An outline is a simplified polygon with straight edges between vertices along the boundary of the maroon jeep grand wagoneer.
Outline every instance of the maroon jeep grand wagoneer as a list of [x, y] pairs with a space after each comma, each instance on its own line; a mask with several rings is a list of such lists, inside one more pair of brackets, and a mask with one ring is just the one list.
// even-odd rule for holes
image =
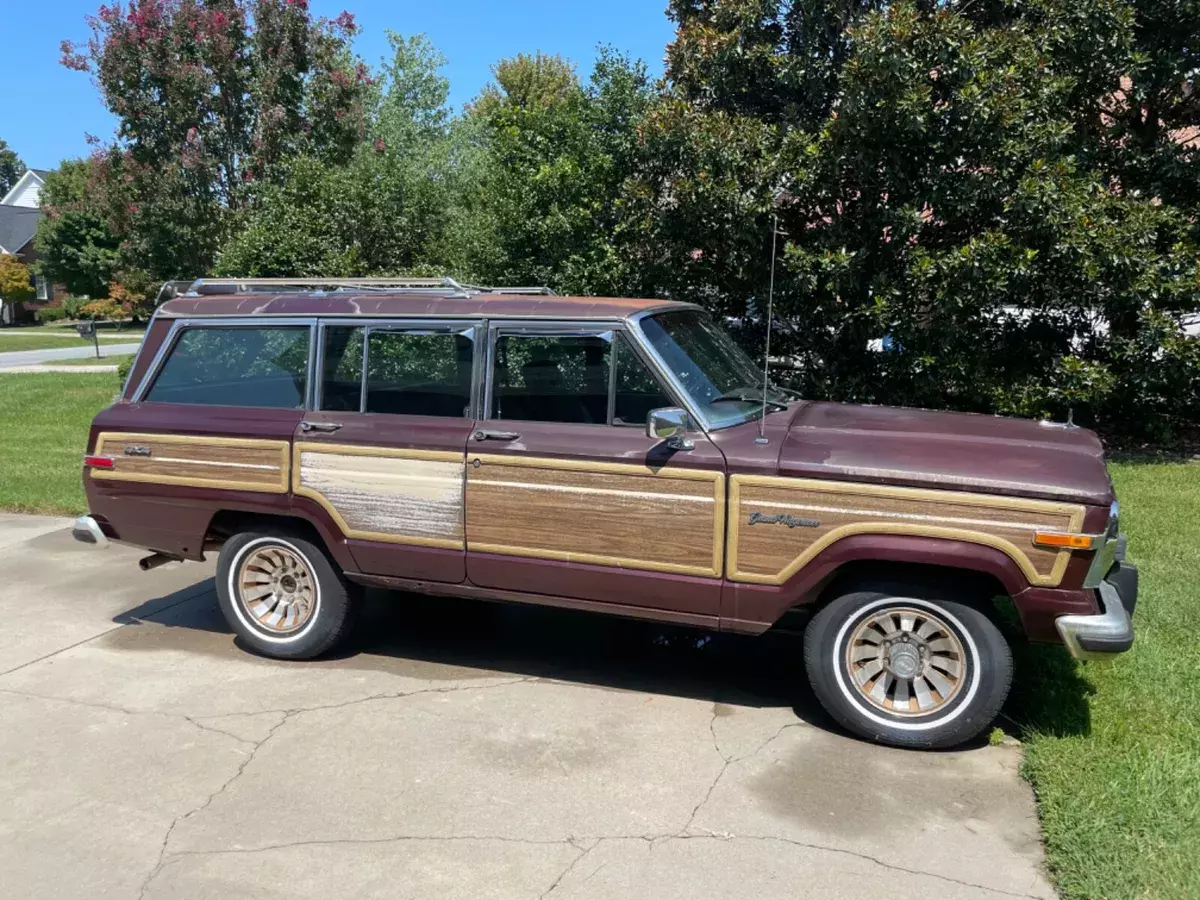
[[97, 544], [118, 541], [150, 549], [142, 568], [219, 551], [217, 585], [223, 614], [245, 644], [270, 657], [309, 658], [328, 651], [347, 633], [362, 585], [570, 607], [751, 634], [763, 633], [792, 609], [810, 612], [803, 644], [807, 670], [817, 696], [839, 722], [860, 735], [898, 745], [943, 748], [973, 737], [991, 722], [1009, 691], [1013, 658], [997, 624], [993, 597], [1010, 595], [1029, 640], [1062, 643], [1078, 658], [1098, 658], [1130, 648], [1138, 572], [1125, 561], [1115, 499], [1097, 436], [1085, 429], [987, 416], [806, 401], [765, 385], [760, 371], [705, 312], [689, 303], [557, 296], [543, 290], [467, 288], [449, 280], [368, 281], [199, 281], [158, 309], [119, 400], [94, 419], [83, 474], [91, 512], [75, 524], [78, 539]]

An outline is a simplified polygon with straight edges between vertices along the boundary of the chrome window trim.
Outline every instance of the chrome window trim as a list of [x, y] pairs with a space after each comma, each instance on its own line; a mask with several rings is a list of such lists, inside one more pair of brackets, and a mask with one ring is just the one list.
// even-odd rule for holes
[[614, 319], [548, 319], [543, 322], [530, 323], [527, 319], [506, 318], [485, 320], [486, 335], [486, 356], [480, 369], [482, 395], [476, 418], [481, 421], [522, 421], [518, 420], [492, 420], [491, 415], [493, 392], [493, 374], [497, 337], [502, 333], [559, 335], [564, 336], [605, 336], [613, 348], [610, 357], [609, 390], [609, 414], [607, 423], [560, 423], [574, 425], [585, 424], [593, 426], [603, 424], [611, 427], [613, 410], [618, 336], [624, 334], [633, 352], [639, 356], [664, 388], [666, 395], [690, 413], [699, 426], [700, 421], [683, 401], [681, 392], [663, 374], [662, 367], [647, 355], [637, 336], [628, 328], [628, 320]]
[[[265, 326], [260, 316], [250, 317], [229, 317], [178, 318], [173, 321], [172, 326], [139, 384], [136, 392], [130, 402], [136, 403], [147, 402], [146, 395], [183, 331], [194, 328], [219, 327], [244, 327], [273, 328], [293, 326], [309, 328], [308, 370], [306, 377], [310, 382], [313, 376], [312, 367], [313, 351], [318, 321], [317, 317], [293, 317], [273, 319]], [[308, 402], [311, 396], [310, 387], [306, 382], [304, 406], [297, 408], [306, 411], [312, 409]], [[222, 404], [191, 404], [197, 406], [219, 406]]]
[[320, 353], [317, 359], [319, 366], [318, 386], [314, 395], [313, 410], [320, 411], [323, 391], [325, 336], [326, 330], [331, 327], [360, 328], [364, 333], [360, 378], [360, 405], [357, 412], [366, 416], [367, 376], [369, 353], [369, 339], [372, 332], [379, 331], [424, 332], [430, 334], [451, 334], [465, 336], [472, 341], [472, 376], [468, 412], [463, 418], [475, 419], [476, 401], [476, 384], [479, 368], [479, 335], [483, 324], [479, 319], [467, 318], [454, 319], [445, 317], [422, 319], [409, 316], [390, 318], [358, 318], [351, 316], [320, 317], [317, 323], [319, 335]]
[[[139, 350], [124, 379], [119, 397], [132, 399], [129, 392], [131, 387], [130, 383], [137, 360], [140, 356], [143, 348], [139, 346]], [[146, 338], [151, 332], [156, 321], [159, 317], [159, 307], [156, 307], [152, 314], [142, 339], [142, 346], [144, 347]], [[155, 357], [157, 360], [157, 352]], [[161, 350], [161, 344], [159, 349]]]
[[[638, 347], [655, 372], [668, 384], [669, 392], [674, 394], [681, 407], [687, 411], [702, 432], [707, 434], [718, 428], [709, 418], [701, 413], [682, 383], [669, 368], [661, 356], [648, 340], [641, 326], [641, 321], [648, 317], [670, 311], [698, 310], [703, 311], [697, 304], [672, 305], [668, 306], [654, 307], [640, 311], [628, 319], [628, 333], [634, 338], [632, 342]], [[722, 428], [735, 427], [753, 419], [752, 415], [749, 419], [718, 426]]]

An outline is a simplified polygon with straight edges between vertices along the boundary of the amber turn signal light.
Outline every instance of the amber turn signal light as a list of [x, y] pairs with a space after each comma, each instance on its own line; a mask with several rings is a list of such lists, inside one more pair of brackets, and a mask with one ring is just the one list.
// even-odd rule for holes
[[114, 469], [114, 462], [113, 458], [105, 456], [94, 456], [90, 455], [84, 457], [84, 465], [89, 468], [106, 469]]
[[1075, 550], [1089, 550], [1095, 546], [1095, 539], [1094, 535], [1060, 533], [1056, 532], [1034, 532], [1034, 544], [1041, 546]]

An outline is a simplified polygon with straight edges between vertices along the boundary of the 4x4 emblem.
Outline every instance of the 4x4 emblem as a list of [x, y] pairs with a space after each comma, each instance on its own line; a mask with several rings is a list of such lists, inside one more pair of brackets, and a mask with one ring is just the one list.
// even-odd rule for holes
[[143, 445], [126, 445], [124, 449], [125, 456], [141, 456], [148, 457], [152, 455], [151, 447]]
[[784, 524], [790, 528], [801, 527], [819, 527], [819, 520], [795, 517], [785, 514], [767, 515], [757, 511], [752, 511], [749, 517], [748, 524], [752, 525], [759, 524]]

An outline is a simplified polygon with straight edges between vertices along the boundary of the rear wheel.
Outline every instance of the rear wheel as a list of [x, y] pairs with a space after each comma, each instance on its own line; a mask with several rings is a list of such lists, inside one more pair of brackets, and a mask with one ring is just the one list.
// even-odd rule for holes
[[225, 619], [243, 641], [259, 654], [284, 659], [307, 659], [321, 655], [336, 646], [350, 631], [357, 591], [334, 566], [323, 549], [301, 534], [281, 531], [237, 533], [223, 545], [218, 561], [217, 576], [218, 597]]
[[991, 723], [1007, 696], [1012, 676], [1012, 652], [994, 623], [976, 605], [947, 597], [934, 588], [916, 583], [878, 581], [856, 586], [841, 594], [812, 618], [805, 635], [805, 665], [814, 690], [825, 709], [847, 729], [878, 742], [905, 747], [940, 748], [955, 746], [976, 736]]

